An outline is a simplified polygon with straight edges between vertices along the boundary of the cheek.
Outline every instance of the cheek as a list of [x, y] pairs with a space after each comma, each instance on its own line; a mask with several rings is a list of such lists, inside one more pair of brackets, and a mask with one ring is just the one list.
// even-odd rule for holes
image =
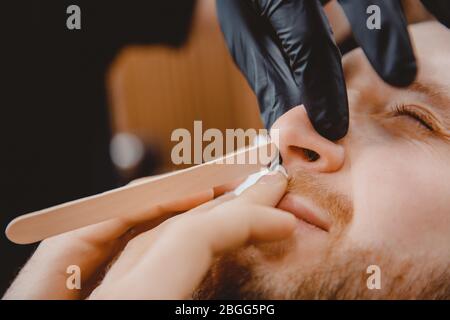
[[354, 217], [349, 233], [350, 238], [363, 246], [374, 245], [393, 249], [397, 252], [401, 250], [428, 250], [443, 241], [450, 244], [450, 223], [449, 219], [450, 195], [448, 167], [429, 153], [421, 152], [408, 146], [384, 147], [372, 147], [365, 151], [352, 166], [352, 183], [354, 206], [355, 210]]

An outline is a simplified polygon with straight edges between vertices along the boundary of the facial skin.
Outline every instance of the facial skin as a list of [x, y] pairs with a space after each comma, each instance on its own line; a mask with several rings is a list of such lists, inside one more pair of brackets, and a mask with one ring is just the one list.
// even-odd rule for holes
[[[294, 236], [286, 241], [257, 246], [252, 245], [220, 257], [194, 296], [198, 298], [389, 298], [437, 298], [450, 299], [450, 35], [450, 31], [433, 21], [411, 26], [411, 35], [415, 44], [419, 68], [419, 73], [415, 84], [405, 89], [389, 87], [374, 72], [360, 49], [354, 50], [344, 57], [343, 62], [348, 90], [350, 113], [350, 130], [345, 138], [335, 143], [326, 140], [314, 132], [302, 106], [293, 109], [281, 117], [273, 126], [280, 130], [280, 151], [284, 165], [290, 176], [289, 191], [278, 205], [281, 209], [292, 212], [311, 224], [300, 220]], [[369, 290], [367, 284], [367, 268], [372, 265], [379, 266], [381, 274], [381, 289]], [[305, 149], [314, 150], [320, 157], [317, 161], [304, 153]]]

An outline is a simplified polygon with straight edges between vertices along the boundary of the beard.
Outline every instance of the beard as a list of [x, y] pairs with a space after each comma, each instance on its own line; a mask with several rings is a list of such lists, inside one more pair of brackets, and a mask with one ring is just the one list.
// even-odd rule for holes
[[[193, 299], [224, 299], [231, 300], [238, 299], [249, 300], [260, 299], [264, 300], [271, 299], [450, 299], [450, 273], [447, 262], [440, 263], [438, 259], [430, 260], [430, 257], [407, 256], [397, 253], [391, 252], [386, 248], [363, 248], [348, 242], [345, 235], [353, 216], [352, 202], [347, 197], [332, 190], [312, 175], [298, 171], [289, 181], [288, 191], [298, 193], [310, 199], [329, 213], [333, 221], [326, 244], [314, 253], [314, 258], [309, 261], [289, 260], [289, 255], [295, 250], [298, 239], [292, 238], [278, 242], [265, 244], [254, 244], [223, 254], [217, 258], [199, 287], [193, 293]], [[371, 273], [368, 273], [368, 266], [376, 265], [381, 272], [381, 287], [370, 289]]]

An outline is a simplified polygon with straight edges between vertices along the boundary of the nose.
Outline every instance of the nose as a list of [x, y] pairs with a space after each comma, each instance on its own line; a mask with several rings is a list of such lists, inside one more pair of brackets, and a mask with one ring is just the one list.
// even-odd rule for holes
[[304, 106], [301, 105], [293, 108], [277, 119], [271, 129], [271, 135], [278, 147], [283, 161], [283, 165], [287, 168], [302, 168], [310, 171], [327, 173], [336, 171], [340, 169], [344, 162], [345, 154], [344, 147], [323, 137], [316, 132], [309, 119]]

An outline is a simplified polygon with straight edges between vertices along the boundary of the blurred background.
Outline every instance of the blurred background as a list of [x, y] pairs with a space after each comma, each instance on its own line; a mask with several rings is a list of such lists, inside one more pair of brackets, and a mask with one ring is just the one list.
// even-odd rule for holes
[[[1, 141], [0, 162], [1, 177], [0, 220], [0, 256], [2, 260], [0, 271], [0, 294], [1, 296], [34, 249], [35, 245], [22, 246], [9, 243], [3, 232], [8, 222], [19, 215], [121, 186], [136, 178], [178, 169], [170, 161], [171, 148], [177, 143], [170, 140], [173, 129], [185, 128], [193, 132], [193, 121], [202, 120], [204, 130], [211, 128], [262, 128], [255, 97], [231, 60], [218, 26], [214, 0], [131, 0], [127, 1], [85, 0], [26, 0], [2, 1], [2, 18], [0, 22], [2, 45], [0, 52], [1, 76], [0, 136]], [[81, 8], [81, 30], [68, 30], [66, 26], [66, 8], [74, 3]], [[405, 0], [404, 4], [411, 22], [423, 18], [416, 0]], [[344, 39], [349, 35], [341, 25], [333, 26], [337, 38]], [[338, 8], [328, 10], [330, 15], [342, 15]]]
[[[34, 249], [35, 245], [20, 246], [8, 242], [3, 231], [10, 220], [22, 214], [107, 190], [124, 184], [136, 178], [177, 169], [170, 161], [171, 148], [177, 143], [170, 140], [173, 129], [184, 128], [193, 131], [193, 120], [203, 120], [203, 130], [210, 128], [260, 128], [261, 124], [255, 98], [245, 81], [232, 62], [219, 29], [213, 0], [193, 0], [173, 1], [161, 0], [116, 2], [99, 0], [91, 1], [35, 0], [31, 1], [12, 1], [3, 7], [1, 64], [2, 68], [1, 113], [2, 124], [1, 147], [0, 256], [2, 260], [0, 276], [0, 295], [4, 292]], [[76, 3], [81, 9], [81, 30], [67, 30], [66, 25], [66, 7]]]
[[[170, 141], [172, 131], [177, 128], [186, 128], [193, 133], [193, 122], [200, 119], [203, 123], [203, 130], [210, 128], [217, 128], [223, 131], [227, 128], [258, 128], [262, 126], [255, 97], [244, 79], [235, 66], [227, 50], [216, 16], [215, 0], [197, 0], [187, 38], [182, 47], [175, 49], [163, 45], [155, 46], [128, 46], [121, 50], [109, 69], [107, 85], [109, 96], [109, 108], [113, 134], [112, 154], [114, 163], [120, 166], [121, 160], [132, 160], [121, 158], [121, 146], [125, 147], [129, 133], [140, 139], [152, 159], [158, 159], [154, 169], [166, 171], [180, 168], [174, 167], [170, 159], [171, 149], [176, 143]], [[149, 170], [149, 163], [145, 163], [145, 170]]]

